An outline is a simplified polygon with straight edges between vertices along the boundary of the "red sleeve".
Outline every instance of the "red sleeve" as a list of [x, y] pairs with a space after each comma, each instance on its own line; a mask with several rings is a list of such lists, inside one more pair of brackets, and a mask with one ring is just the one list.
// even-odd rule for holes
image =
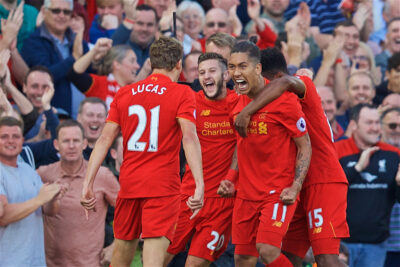
[[118, 124], [119, 126], [120, 124], [120, 118], [117, 106], [118, 106], [117, 101], [118, 103], [118, 97], [115, 97], [110, 105], [110, 108], [106, 122], [113, 122]]
[[270, 47], [274, 47], [277, 36], [267, 24], [265, 24], [265, 29], [261, 32], [256, 26], [257, 34], [258, 34], [260, 38], [257, 43], [257, 45], [260, 49], [264, 49]]
[[181, 118], [186, 119], [194, 123], [196, 123], [195, 116], [195, 106], [196, 108], [195, 94], [191, 89], [190, 87], [186, 86], [182, 86], [182, 89], [183, 93], [181, 99], [181, 100], [177, 113], [177, 118]]
[[283, 119], [280, 122], [288, 129], [290, 134], [292, 138], [300, 137], [306, 134], [307, 132], [305, 116], [301, 108], [300, 104], [296, 95], [286, 92], [281, 96], [285, 98], [279, 103], [279, 107], [280, 113]]

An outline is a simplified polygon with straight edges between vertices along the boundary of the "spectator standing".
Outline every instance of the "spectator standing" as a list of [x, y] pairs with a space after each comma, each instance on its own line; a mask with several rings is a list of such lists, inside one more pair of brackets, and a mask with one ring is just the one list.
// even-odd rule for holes
[[369, 104], [359, 104], [352, 109], [353, 133], [351, 138], [337, 142], [336, 146], [340, 162], [346, 174], [349, 184], [347, 214], [347, 219], [350, 231], [350, 237], [345, 241], [350, 253], [349, 267], [358, 266], [383, 266], [386, 254], [385, 242], [389, 235], [389, 223], [391, 211], [395, 200], [400, 200], [400, 189], [397, 175], [400, 157], [400, 151], [395, 147], [379, 141], [381, 130], [378, 110]]
[[57, 210], [59, 204], [57, 197], [62, 187], [58, 184], [42, 184], [40, 178], [37, 174], [30, 166], [23, 162], [17, 161], [18, 156], [22, 149], [23, 139], [21, 122], [14, 118], [10, 117], [2, 117], [0, 121], [0, 202], [2, 203], [4, 211], [0, 218], [0, 266], [46, 266], [44, 255], [44, 245], [42, 212], [49, 215], [53, 215]]
[[69, 27], [73, 8], [73, 4], [72, 0], [46, 0], [43, 7], [44, 21], [25, 41], [21, 51], [21, 54], [28, 66], [41, 65], [48, 67], [54, 79], [55, 94], [52, 103], [52, 105], [58, 108], [62, 108], [75, 118], [79, 103], [84, 97], [67, 79], [66, 76], [73, 64], [82, 54], [88, 50], [87, 44], [82, 41], [83, 35], [83, 28], [81, 33], [75, 36]]
[[83, 185], [83, 180], [87, 167], [87, 162], [83, 157], [83, 150], [87, 144], [82, 126], [77, 122], [72, 120], [68, 120], [61, 123], [57, 129], [57, 137], [54, 141], [54, 145], [60, 155], [60, 161], [49, 165], [40, 167], [38, 172], [44, 183], [61, 183], [66, 189], [63, 199], [61, 199], [58, 213], [54, 217], [46, 216], [44, 218], [45, 246], [47, 266], [103, 266], [104, 262], [109, 264], [111, 257], [112, 247], [104, 249], [104, 253], [102, 258], [106, 212], [109, 204], [114, 206], [119, 188], [119, 184], [110, 171], [104, 167], [100, 167], [94, 187], [94, 193], [98, 201], [96, 213], [94, 213], [87, 219], [79, 202]]

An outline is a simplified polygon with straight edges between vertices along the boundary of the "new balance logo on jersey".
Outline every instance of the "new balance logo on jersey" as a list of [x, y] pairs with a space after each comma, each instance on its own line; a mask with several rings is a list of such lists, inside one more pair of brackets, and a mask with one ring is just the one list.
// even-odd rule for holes
[[317, 234], [322, 232], [322, 227], [316, 227], [318, 228], [314, 228], [313, 233], [313, 234]]
[[281, 227], [282, 226], [282, 222], [278, 221], [274, 221], [274, 224], [273, 222], [272, 226]]
[[362, 178], [368, 182], [372, 182], [374, 180], [378, 178], [378, 176], [370, 174], [369, 172], [364, 172], [360, 174]]
[[210, 110], [202, 110], [200, 114], [200, 116], [209, 116], [211, 112]]
[[378, 164], [379, 166], [379, 170], [377, 171], [382, 172], [386, 172], [386, 159], [381, 159], [383, 160], [379, 160]]

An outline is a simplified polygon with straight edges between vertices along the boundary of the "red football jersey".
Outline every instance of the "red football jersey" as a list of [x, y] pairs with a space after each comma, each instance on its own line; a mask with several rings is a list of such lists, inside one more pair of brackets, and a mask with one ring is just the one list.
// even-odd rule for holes
[[97, 97], [103, 100], [106, 104], [109, 109], [110, 105], [117, 92], [120, 88], [120, 86], [117, 82], [112, 74], [111, 74], [107, 76], [101, 76], [93, 74], [89, 74], [93, 80], [91, 87], [84, 93], [87, 97]]
[[328, 183], [349, 183], [339, 162], [333, 140], [333, 135], [327, 118], [322, 107], [321, 100], [317, 92], [316, 88], [311, 79], [305, 76], [298, 76], [304, 83], [306, 87], [306, 92], [304, 97], [300, 101], [306, 120], [312, 147], [312, 156], [307, 176], [304, 183], [304, 187], [311, 184]]
[[[236, 137], [232, 123], [230, 121], [228, 104], [227, 101], [228, 97], [238, 100], [238, 96], [235, 92], [228, 90], [226, 98], [218, 101], [208, 100], [205, 96], [203, 91], [199, 91], [196, 95], [196, 122], [197, 134], [200, 141], [202, 153], [203, 173], [205, 188], [205, 197], [220, 197], [217, 193], [220, 181], [224, 179], [231, 165], [232, 159], [236, 144]], [[192, 174], [187, 164], [185, 175], [182, 180], [181, 193], [187, 195], [193, 195], [195, 188], [195, 183]]]
[[[256, 112], [252, 117], [247, 132], [248, 137], [242, 138], [237, 133], [237, 138], [239, 174], [237, 197], [249, 200], [263, 200], [273, 191], [279, 192], [292, 184], [294, 180], [297, 148], [292, 138], [303, 136], [307, 133], [305, 119], [299, 102], [297, 96], [289, 92], [285, 92], [277, 99]], [[232, 112], [233, 121], [236, 116], [251, 100], [248, 96], [242, 95]]]
[[195, 123], [194, 115], [195, 109], [195, 96], [190, 87], [172, 82], [166, 75], [154, 74], [141, 81], [121, 88], [117, 93], [111, 105], [107, 121], [117, 123], [121, 128], [124, 149], [123, 156], [123, 163], [121, 167], [119, 180], [121, 187], [119, 197], [124, 198], [157, 197], [180, 194], [179, 162], [178, 156], [182, 135], [177, 118], [183, 118]]

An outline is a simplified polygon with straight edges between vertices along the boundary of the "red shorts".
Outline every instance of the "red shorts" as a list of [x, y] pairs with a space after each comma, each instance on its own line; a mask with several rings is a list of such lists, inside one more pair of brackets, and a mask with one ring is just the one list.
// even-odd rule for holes
[[286, 233], [288, 227], [296, 208], [298, 200], [294, 205], [285, 205], [279, 200], [280, 193], [275, 192], [262, 201], [253, 201], [236, 198], [233, 214], [232, 239], [234, 244], [236, 245], [235, 254], [244, 255], [249, 255], [258, 257], [258, 253], [256, 247], [256, 243], [263, 243], [272, 245], [280, 248], [283, 237]]
[[347, 197], [348, 184], [340, 183], [329, 183], [325, 184], [316, 184], [308, 186], [301, 191], [300, 202], [293, 218], [286, 236], [283, 241], [283, 250], [303, 258], [311, 244], [314, 255], [329, 254], [339, 254], [340, 238], [349, 237], [349, 231], [346, 219]]
[[189, 239], [192, 238], [189, 251], [189, 255], [203, 258], [209, 261], [215, 261], [225, 250], [231, 237], [232, 217], [234, 198], [209, 198], [205, 199], [203, 207], [193, 220], [189, 220], [192, 212], [187, 206], [186, 201], [189, 197], [182, 194], [180, 212], [177, 227], [172, 241], [167, 251], [172, 254], [177, 254], [182, 251], [184, 251]]
[[126, 199], [117, 198], [114, 220], [114, 234], [117, 239], [128, 240], [138, 239], [142, 232], [142, 238], [151, 238], [164, 236], [170, 240], [172, 240], [174, 233], [179, 211], [180, 202], [180, 198], [179, 194], [174, 196], [148, 198]]

